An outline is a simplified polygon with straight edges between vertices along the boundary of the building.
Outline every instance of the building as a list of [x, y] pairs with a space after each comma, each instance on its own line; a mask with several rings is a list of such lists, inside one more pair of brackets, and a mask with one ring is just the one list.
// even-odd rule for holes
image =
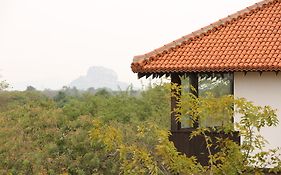
[[[277, 109], [279, 119], [281, 122], [281, 18], [281, 0], [265, 0], [218, 21], [212, 24], [161, 47], [149, 53], [135, 57], [131, 67], [133, 72], [138, 74], [138, 77], [148, 76], [159, 77], [165, 75], [171, 77], [171, 81], [175, 83], [181, 84], [180, 75], [188, 75], [193, 86], [198, 86], [198, 77], [202, 74], [220, 74], [227, 73], [232, 75], [232, 89], [235, 97], [244, 97], [258, 105], [268, 105]], [[263, 130], [261, 134], [271, 143], [270, 147], [281, 147], [281, 140], [278, 139], [281, 132], [281, 124], [277, 127]], [[171, 131], [175, 133], [181, 131], [181, 125], [175, 121], [175, 116], [172, 112], [171, 119]], [[175, 103], [175, 99], [172, 99], [172, 109]]]

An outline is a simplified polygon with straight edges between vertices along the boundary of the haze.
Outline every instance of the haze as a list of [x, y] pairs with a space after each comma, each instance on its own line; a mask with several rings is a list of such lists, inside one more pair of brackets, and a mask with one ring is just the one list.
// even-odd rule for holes
[[80, 76], [85, 74], [89, 67], [94, 66], [102, 66], [112, 69], [117, 72], [119, 80], [139, 86], [139, 80], [137, 80], [137, 75], [132, 73], [130, 67], [133, 56], [145, 53], [161, 46], [193, 31], [205, 26], [259, 1], [255, 0], [152, 0], [50, 0], [46, 1], [42, 0], [0, 0], [0, 75], [12, 85], [15, 90], [22, 90], [28, 85], [32, 85], [39, 89], [49, 88], [58, 89]]

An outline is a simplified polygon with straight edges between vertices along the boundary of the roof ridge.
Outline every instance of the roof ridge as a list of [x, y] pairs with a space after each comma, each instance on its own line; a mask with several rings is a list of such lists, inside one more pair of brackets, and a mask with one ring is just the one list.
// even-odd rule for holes
[[228, 25], [237, 20], [242, 19], [247, 15], [250, 13], [254, 12], [256, 10], [260, 10], [266, 7], [267, 6], [281, 1], [281, 0], [265, 0], [258, 2], [253, 5], [249, 6], [244, 9], [240, 10], [235, 13], [219, 20], [204, 27], [196, 31], [184, 36], [165, 45], [143, 55], [140, 55], [134, 56], [132, 65], [135, 64], [145, 61], [144, 65], [148, 60], [149, 62], [149, 58], [154, 57], [160, 56], [164, 51], [168, 52], [168, 51], [180, 46], [181, 45], [191, 41], [199, 39], [205, 36], [209, 33], [214, 32], [222, 28], [227, 25]]

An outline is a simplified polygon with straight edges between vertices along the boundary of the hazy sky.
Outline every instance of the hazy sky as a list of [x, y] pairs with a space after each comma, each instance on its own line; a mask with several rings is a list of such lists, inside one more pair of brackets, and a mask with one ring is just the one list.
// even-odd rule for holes
[[127, 82], [138, 83], [137, 76], [131, 72], [130, 65], [134, 55], [143, 54], [161, 46], [193, 31], [205, 26], [239, 10], [258, 2], [258, 0], [0, 0], [0, 75], [12, 85], [16, 89], [23, 89], [27, 85], [33, 85], [38, 89], [49, 88], [57, 89], [67, 84], [81, 75], [84, 75], [90, 66], [103, 66], [115, 70], [118, 74], [119, 80]]

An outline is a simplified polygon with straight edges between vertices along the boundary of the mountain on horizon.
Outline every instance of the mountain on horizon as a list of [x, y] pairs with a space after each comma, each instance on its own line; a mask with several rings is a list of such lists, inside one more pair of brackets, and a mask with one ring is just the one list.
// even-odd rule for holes
[[103, 67], [93, 66], [88, 69], [87, 74], [76, 79], [72, 81], [69, 85], [71, 87], [75, 87], [82, 90], [85, 90], [92, 87], [96, 89], [101, 88], [109, 88], [113, 90], [119, 90], [119, 88], [122, 90], [124, 90], [130, 85], [124, 82], [118, 81], [118, 76], [116, 72], [114, 70]]

